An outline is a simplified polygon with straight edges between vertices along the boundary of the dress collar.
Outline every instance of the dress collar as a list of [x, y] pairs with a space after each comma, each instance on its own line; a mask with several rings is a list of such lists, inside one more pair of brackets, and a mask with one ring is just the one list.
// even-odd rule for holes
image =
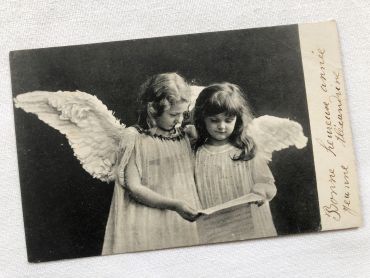
[[162, 140], [173, 140], [173, 141], [182, 139], [185, 137], [185, 133], [183, 129], [184, 128], [178, 127], [174, 128], [174, 132], [168, 135], [159, 134], [158, 132], [158, 128], [154, 127], [156, 128], [145, 129], [139, 126], [140, 125], [136, 125], [134, 126], [140, 134], [145, 134], [150, 136], [154, 138], [158, 138]]
[[221, 146], [215, 146], [207, 144], [204, 144], [202, 147], [202, 149], [208, 153], [213, 154], [219, 154], [232, 151], [232, 150], [235, 151], [240, 152], [240, 150], [234, 146], [230, 144], [226, 144]]

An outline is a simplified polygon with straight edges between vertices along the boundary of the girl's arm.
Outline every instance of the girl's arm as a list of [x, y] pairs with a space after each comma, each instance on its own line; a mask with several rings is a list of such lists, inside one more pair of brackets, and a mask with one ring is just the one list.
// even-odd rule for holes
[[189, 221], [194, 221], [199, 215], [197, 211], [192, 208], [185, 202], [177, 199], [173, 199], [165, 197], [164, 196], [153, 191], [147, 187], [142, 185], [140, 176], [134, 160], [135, 155], [133, 153], [130, 158], [125, 170], [125, 187], [129, 192], [132, 197], [138, 202], [150, 207], [160, 209], [166, 209], [176, 211], [180, 216]]
[[269, 201], [271, 201], [275, 196], [277, 192], [276, 186], [275, 185], [275, 181], [270, 169], [267, 163], [268, 162], [263, 159], [258, 157], [254, 157], [252, 161], [253, 165], [252, 169], [253, 169], [252, 173], [254, 182], [255, 183], [252, 189], [252, 192], [256, 193], [263, 196], [264, 197]]

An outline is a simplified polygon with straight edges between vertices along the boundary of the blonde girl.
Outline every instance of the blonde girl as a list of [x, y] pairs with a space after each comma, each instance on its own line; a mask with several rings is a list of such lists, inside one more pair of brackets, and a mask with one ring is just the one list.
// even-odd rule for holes
[[198, 215], [197, 210], [200, 205], [194, 179], [194, 167], [192, 150], [188, 138], [179, 126], [183, 119], [183, 114], [187, 111], [190, 99], [190, 88], [183, 78], [175, 73], [166, 73], [153, 76], [143, 84], [140, 99], [140, 107], [138, 125], [129, 128], [131, 132], [131, 144], [132, 151], [127, 150], [131, 146], [126, 142], [124, 153], [119, 169], [119, 183], [115, 188], [104, 240], [103, 254], [145, 250], [197, 244], [199, 239], [194, 221]]

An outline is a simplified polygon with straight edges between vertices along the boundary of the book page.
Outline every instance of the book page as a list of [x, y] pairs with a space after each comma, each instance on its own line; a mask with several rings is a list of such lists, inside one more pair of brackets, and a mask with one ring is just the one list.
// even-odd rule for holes
[[250, 203], [254, 203], [263, 202], [264, 198], [258, 194], [250, 193], [243, 196], [217, 206], [211, 207], [200, 211], [201, 214], [208, 215], [218, 213], [221, 211], [225, 212], [230, 210], [230, 211], [235, 209], [237, 207], [245, 205]]
[[257, 206], [257, 202], [263, 202], [263, 197], [253, 193], [251, 193], [223, 204], [201, 211], [204, 214], [196, 220], [199, 237], [201, 243], [209, 243], [229, 241], [241, 240], [255, 237], [254, 236], [254, 228], [251, 210], [251, 205]]

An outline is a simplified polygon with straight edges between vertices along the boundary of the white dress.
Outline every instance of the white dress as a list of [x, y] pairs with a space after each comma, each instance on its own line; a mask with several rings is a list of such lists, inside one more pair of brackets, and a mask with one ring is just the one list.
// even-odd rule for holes
[[[220, 147], [204, 145], [197, 150], [195, 164], [195, 174], [199, 197], [203, 209], [218, 205], [250, 193], [254, 184], [259, 183], [267, 183], [274, 186], [274, 179], [270, 170], [266, 162], [262, 159], [254, 158], [248, 161], [243, 161], [239, 160], [235, 161], [230, 158], [240, 154], [241, 150], [231, 145], [225, 145]], [[243, 238], [269, 237], [277, 235], [270, 210], [269, 203], [267, 201], [261, 206], [251, 205], [251, 213], [253, 221], [254, 230], [253, 234], [247, 235]]]
[[[196, 224], [186, 221], [174, 211], [147, 207], [133, 200], [118, 181], [115, 186], [109, 217], [106, 228], [103, 250], [102, 254], [108, 254], [175, 247], [180, 246], [194, 245], [199, 243]], [[196, 189], [194, 178], [194, 159], [188, 138], [183, 133], [174, 138], [165, 138], [161, 136], [153, 136], [139, 129], [132, 137], [133, 144], [126, 144], [119, 171], [123, 173], [130, 155], [134, 155], [137, 168], [141, 178], [141, 184], [166, 197], [184, 200], [192, 207], [196, 209], [200, 208], [200, 204]]]

